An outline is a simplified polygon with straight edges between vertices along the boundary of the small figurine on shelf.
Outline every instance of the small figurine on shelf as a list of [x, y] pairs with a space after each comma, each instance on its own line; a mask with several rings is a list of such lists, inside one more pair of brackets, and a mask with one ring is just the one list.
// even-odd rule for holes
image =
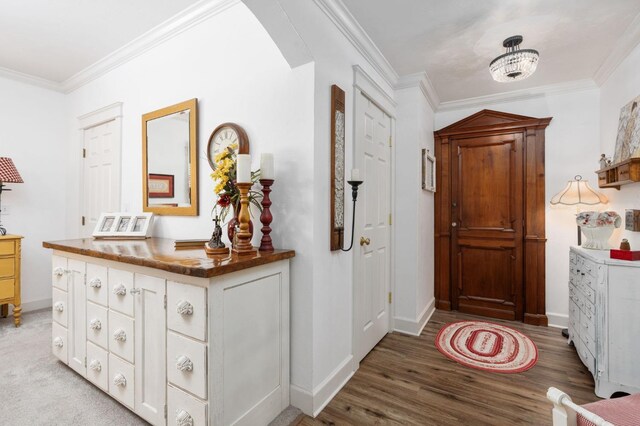
[[600, 165], [600, 169], [603, 169], [607, 167], [607, 159], [605, 154], [603, 153], [601, 156], [599, 161]]
[[215, 224], [214, 230], [211, 238], [205, 245], [205, 251], [209, 254], [216, 254], [216, 255], [228, 253], [228, 249], [225, 245], [221, 240], [222, 236], [222, 229], [220, 225], [220, 220], [217, 214], [213, 220]]

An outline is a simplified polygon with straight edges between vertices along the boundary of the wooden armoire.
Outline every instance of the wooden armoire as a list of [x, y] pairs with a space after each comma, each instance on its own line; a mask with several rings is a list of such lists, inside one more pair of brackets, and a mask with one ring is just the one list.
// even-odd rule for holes
[[547, 325], [545, 305], [545, 130], [552, 118], [536, 118], [489, 110], [483, 110], [435, 132], [435, 149], [438, 162], [435, 201], [435, 296], [437, 309], [453, 310], [496, 318], [521, 321], [536, 325]]

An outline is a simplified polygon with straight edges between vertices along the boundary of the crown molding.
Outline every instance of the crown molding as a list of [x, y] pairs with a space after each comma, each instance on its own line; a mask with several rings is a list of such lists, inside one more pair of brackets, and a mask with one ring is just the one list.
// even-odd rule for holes
[[62, 92], [62, 88], [60, 83], [54, 81], [39, 77], [6, 68], [0, 67], [0, 77], [47, 89]]
[[582, 79], [573, 81], [535, 87], [488, 95], [459, 100], [442, 102], [438, 107], [437, 112], [455, 110], [486, 105], [503, 102], [511, 102], [541, 97], [548, 95], [598, 89], [598, 85], [592, 79]]
[[67, 79], [60, 86], [63, 93], [69, 93], [116, 68], [205, 20], [224, 11], [240, 2], [240, 0], [202, 0], [158, 25], [112, 53]]
[[316, 4], [330, 19], [349, 41], [386, 82], [390, 86], [393, 88], [398, 79], [398, 75], [391, 65], [348, 9], [341, 0], [313, 0]]
[[440, 104], [439, 96], [435, 88], [429, 78], [426, 72], [420, 72], [418, 73], [402, 76], [401, 76], [394, 87], [395, 90], [399, 90], [418, 87], [421, 91], [434, 111], [437, 109]]
[[624, 60], [629, 56], [633, 49], [637, 47], [640, 43], [640, 15], [639, 13], [628, 26], [608, 56], [598, 69], [594, 75], [594, 80], [598, 86], [602, 86]]

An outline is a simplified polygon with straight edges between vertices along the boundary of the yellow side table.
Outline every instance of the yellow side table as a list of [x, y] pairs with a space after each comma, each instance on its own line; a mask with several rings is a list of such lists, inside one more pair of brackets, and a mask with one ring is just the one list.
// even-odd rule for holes
[[21, 303], [20, 292], [21, 258], [21, 242], [22, 236], [12, 235], [0, 236], [0, 316], [6, 317], [8, 313], [8, 303], [14, 305], [13, 314], [15, 326], [18, 327], [21, 321]]

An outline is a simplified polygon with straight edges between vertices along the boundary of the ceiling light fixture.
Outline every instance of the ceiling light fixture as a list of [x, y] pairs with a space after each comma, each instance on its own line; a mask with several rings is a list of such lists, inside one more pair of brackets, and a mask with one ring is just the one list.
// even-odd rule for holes
[[503, 45], [506, 49], [506, 53], [499, 56], [492, 61], [489, 66], [490, 72], [494, 80], [500, 82], [509, 82], [522, 80], [527, 78], [535, 72], [539, 58], [538, 51], [531, 49], [520, 49], [519, 46], [523, 40], [523, 36], [517, 35], [508, 38], [504, 40]]

